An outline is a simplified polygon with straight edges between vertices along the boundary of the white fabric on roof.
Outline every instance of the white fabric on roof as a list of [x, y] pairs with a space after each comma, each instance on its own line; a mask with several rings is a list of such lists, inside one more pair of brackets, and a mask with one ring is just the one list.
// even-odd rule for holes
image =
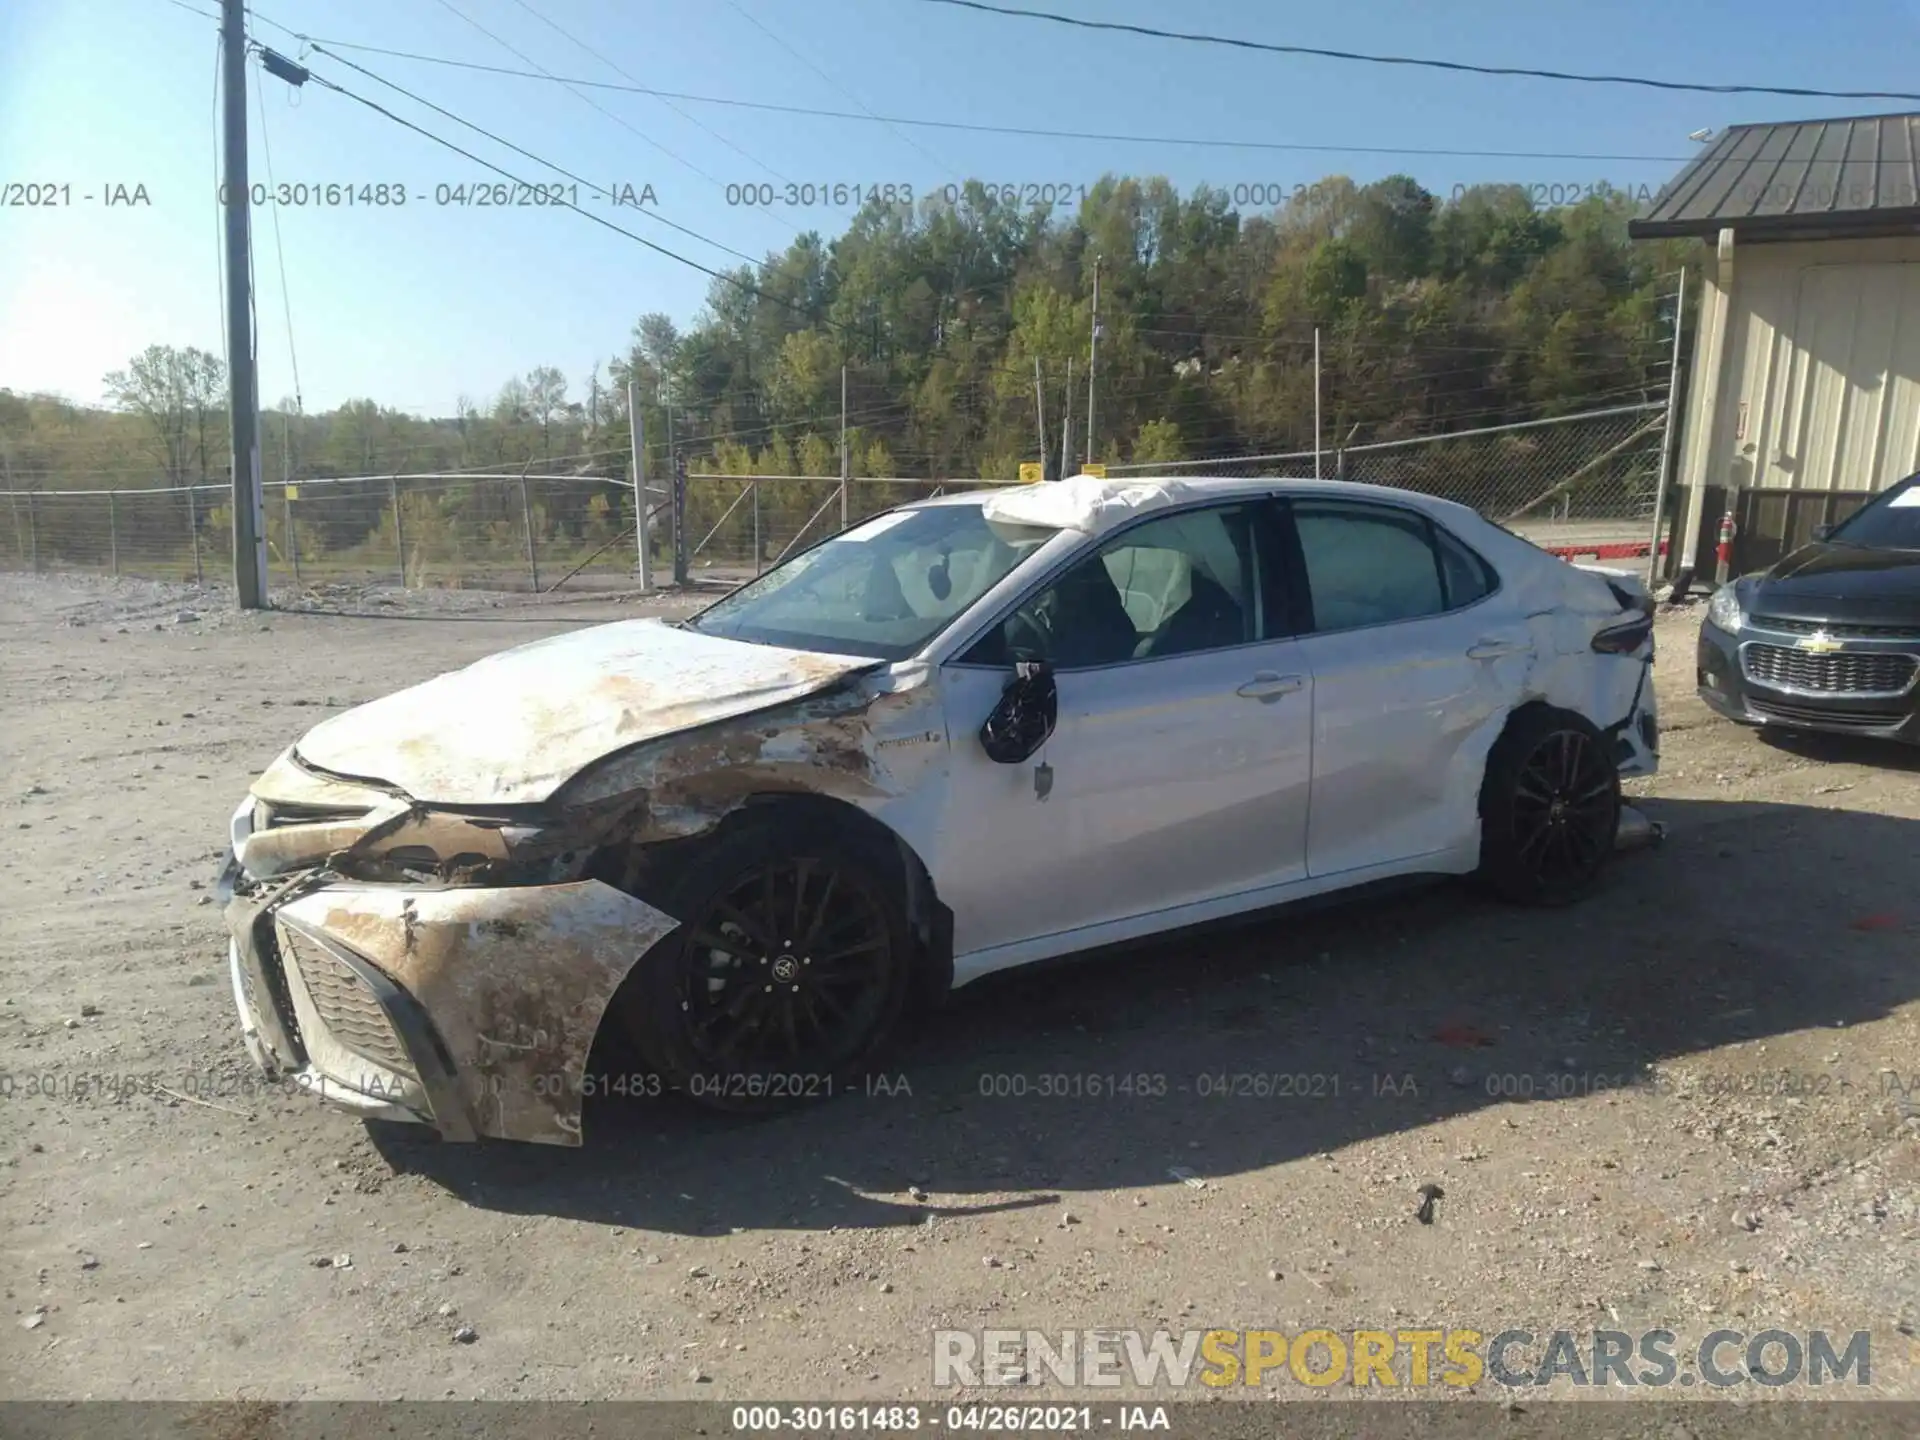
[[998, 490], [983, 501], [983, 512], [989, 523], [1071, 530], [1097, 536], [1135, 516], [1202, 496], [1190, 485], [1176, 478], [1130, 482], [1083, 475], [1056, 482], [1041, 482]]

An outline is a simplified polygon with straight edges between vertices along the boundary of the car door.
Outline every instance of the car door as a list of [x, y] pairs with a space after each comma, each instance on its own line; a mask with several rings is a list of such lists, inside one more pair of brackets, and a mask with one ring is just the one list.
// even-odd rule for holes
[[1499, 594], [1499, 576], [1484, 559], [1417, 509], [1373, 502], [1297, 497], [1287, 504], [1297, 605], [1308, 618], [1300, 649], [1313, 675], [1313, 773], [1307, 841], [1307, 872], [1317, 878], [1437, 853], [1471, 842], [1475, 834], [1482, 763], [1471, 742], [1506, 705], [1532, 644], [1527, 622]]
[[[1258, 499], [1143, 518], [1062, 567], [944, 670], [941, 681], [953, 756], [937, 886], [955, 915], [955, 950], [964, 973], [1033, 957], [1012, 950], [1040, 939], [1292, 879], [1304, 875], [1312, 700], [1309, 672], [1277, 609], [1286, 598], [1272, 571], [1271, 506]], [[1055, 668], [1059, 721], [1045, 746], [1026, 763], [1002, 766], [986, 757], [977, 732], [1007, 683], [1015, 655], [1043, 659]]]

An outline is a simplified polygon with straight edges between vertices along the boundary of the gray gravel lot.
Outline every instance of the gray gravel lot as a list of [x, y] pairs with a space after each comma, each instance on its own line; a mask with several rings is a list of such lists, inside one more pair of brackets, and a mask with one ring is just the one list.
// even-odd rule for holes
[[[1598, 898], [1558, 914], [1503, 909], [1446, 887], [980, 983], [907, 1042], [885, 1089], [770, 1121], [717, 1120], [669, 1102], [604, 1102], [588, 1111], [586, 1149], [434, 1145], [256, 1087], [239, 1044], [212, 886], [233, 804], [276, 752], [324, 715], [516, 642], [640, 610], [617, 597], [577, 603], [338, 592], [303, 612], [236, 615], [221, 596], [150, 584], [0, 576], [0, 821], [10, 841], [0, 963], [0, 1213], [5, 1235], [0, 1367], [14, 1396], [205, 1399], [894, 1397], [927, 1391], [934, 1328], [1473, 1326], [1482, 1330], [1873, 1331], [1875, 1391], [1920, 1399], [1920, 756], [1843, 743], [1774, 744], [1715, 719], [1691, 695], [1693, 610], [1664, 615], [1659, 634], [1665, 773], [1629, 788], [1670, 833], [1663, 847], [1621, 859]], [[1148, 1077], [1129, 1093], [1086, 1097], [1083, 1077]], [[1444, 1187], [1432, 1226], [1413, 1215], [1424, 1182]], [[128, 1094], [115, 1076], [175, 1092]]]

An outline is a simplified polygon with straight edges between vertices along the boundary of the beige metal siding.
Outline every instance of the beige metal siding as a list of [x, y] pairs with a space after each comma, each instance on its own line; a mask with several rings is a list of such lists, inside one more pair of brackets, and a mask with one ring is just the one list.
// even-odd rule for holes
[[1692, 484], [1847, 491], [1880, 488], [1920, 469], [1920, 237], [1737, 247], [1726, 374], [1716, 417], [1690, 414], [1687, 440]]
[[1756, 443], [1756, 483], [1769, 487], [1824, 490], [1880, 489], [1920, 469], [1920, 268], [1920, 263], [1820, 266], [1801, 270], [1791, 330], [1770, 349], [1774, 370], [1760, 417], [1749, 416], [1748, 438]]

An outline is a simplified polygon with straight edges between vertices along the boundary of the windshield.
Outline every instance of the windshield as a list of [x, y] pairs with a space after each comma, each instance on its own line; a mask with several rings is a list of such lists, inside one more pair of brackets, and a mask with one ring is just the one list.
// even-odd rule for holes
[[1050, 529], [989, 525], [977, 501], [891, 511], [866, 521], [796, 557], [736, 591], [691, 620], [688, 627], [703, 633], [755, 643], [895, 660], [912, 655], [1053, 534]]
[[1913, 476], [1902, 482], [1840, 524], [1828, 538], [1831, 543], [1857, 547], [1902, 550], [1920, 550], [1920, 476]]

